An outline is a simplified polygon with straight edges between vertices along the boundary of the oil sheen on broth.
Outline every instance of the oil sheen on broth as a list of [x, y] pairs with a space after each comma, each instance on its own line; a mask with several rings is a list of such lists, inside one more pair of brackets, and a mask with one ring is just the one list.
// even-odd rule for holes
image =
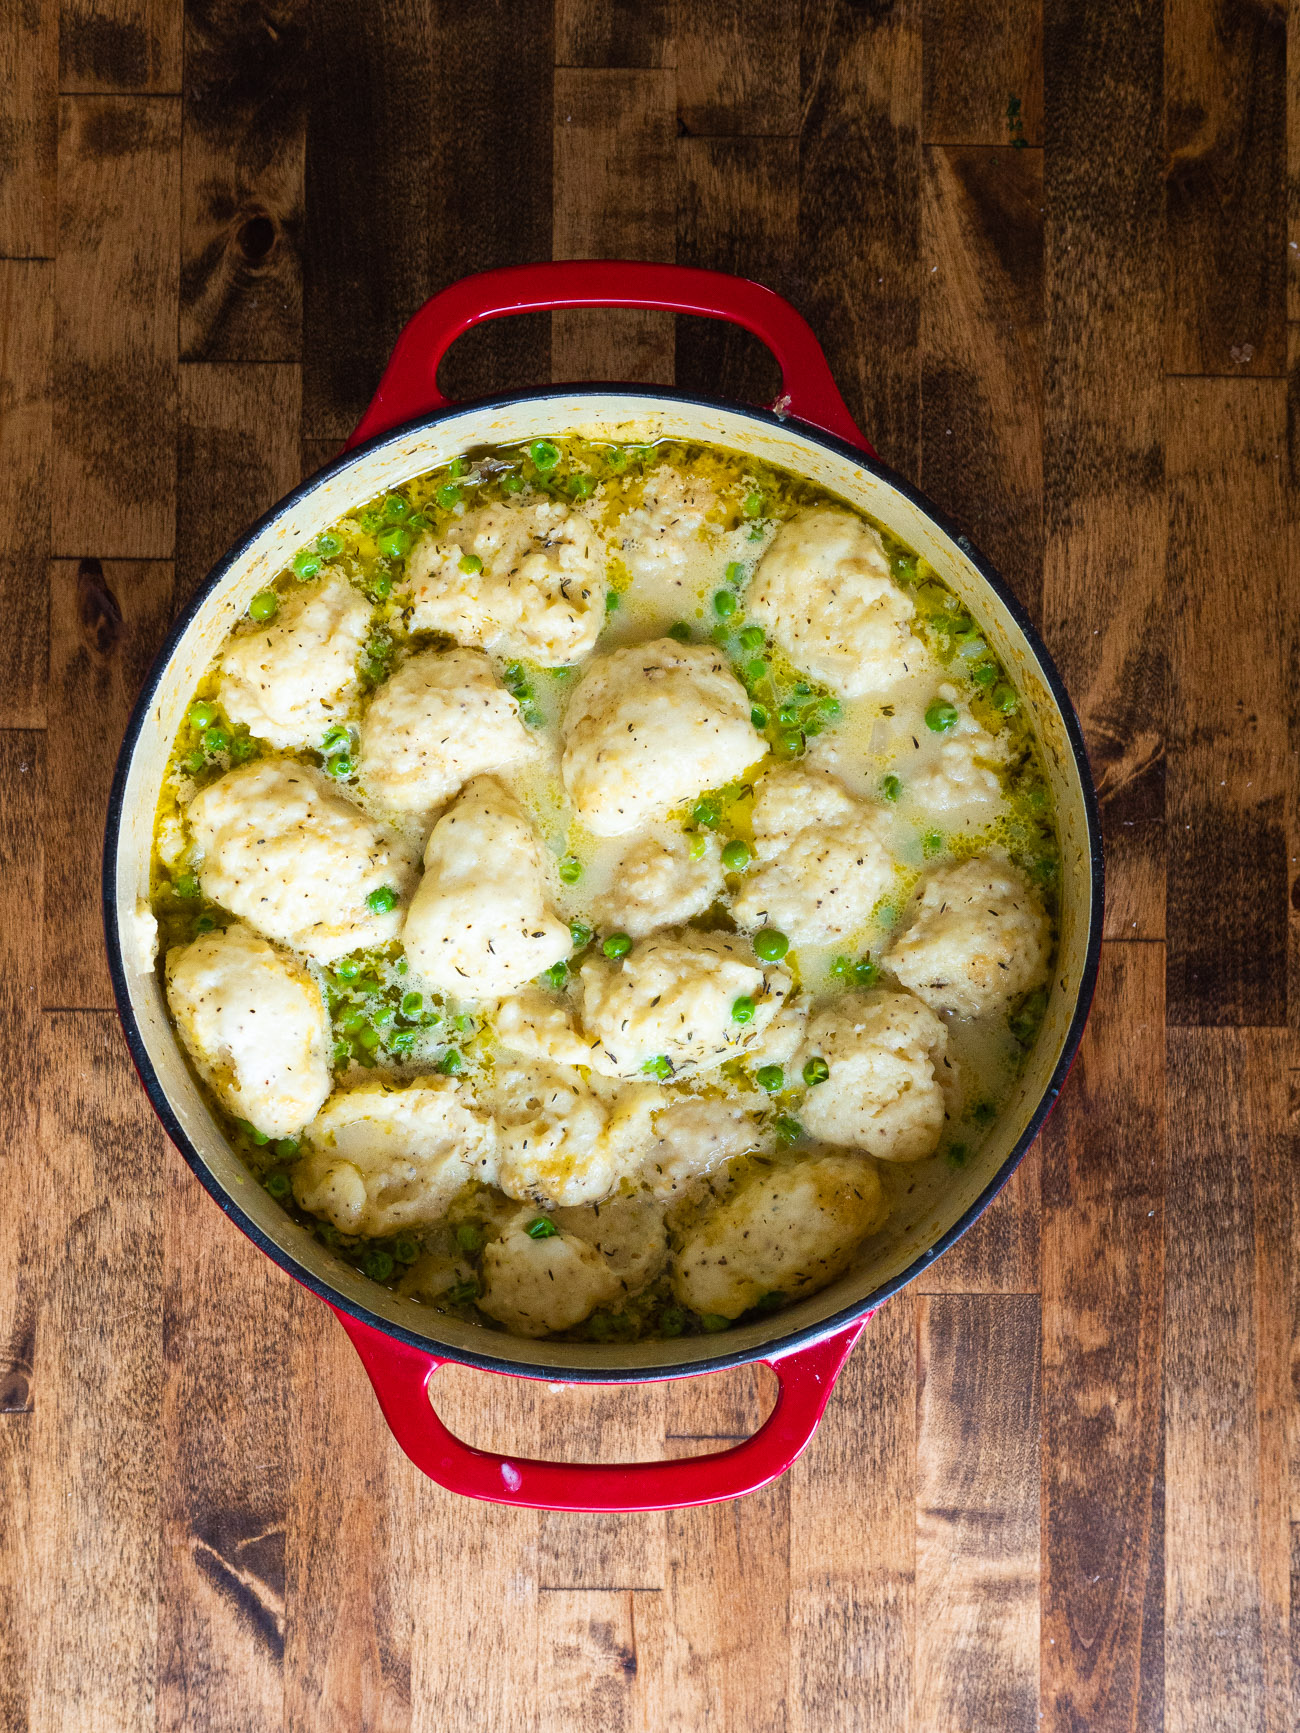
[[714, 1332], [812, 1293], [923, 1217], [978, 1149], [1038, 1033], [1052, 961], [1060, 858], [1047, 785], [1020, 698], [970, 614], [920, 558], [880, 527], [807, 481], [721, 448], [668, 443], [611, 445], [561, 438], [466, 454], [347, 514], [255, 598], [194, 694], [159, 799], [151, 902], [169, 1005], [189, 1057], [242, 1158], [274, 1198], [343, 1259], [410, 1300], [502, 1331], [605, 1341]]

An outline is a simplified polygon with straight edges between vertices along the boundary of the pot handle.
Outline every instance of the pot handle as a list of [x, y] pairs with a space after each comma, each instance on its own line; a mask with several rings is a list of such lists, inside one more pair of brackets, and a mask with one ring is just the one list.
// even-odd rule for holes
[[761, 339], [781, 364], [783, 391], [772, 409], [795, 416], [846, 441], [874, 457], [874, 449], [853, 422], [811, 328], [790, 303], [759, 283], [724, 273], [670, 264], [603, 260], [537, 262], [488, 271], [460, 279], [427, 301], [401, 331], [375, 396], [344, 449], [348, 449], [399, 424], [452, 406], [437, 386], [437, 370], [450, 344], [480, 322], [518, 313], [604, 306], [667, 311], [732, 321]]
[[434, 1373], [449, 1361], [397, 1340], [332, 1307], [357, 1350], [395, 1439], [417, 1468], [448, 1491], [501, 1504], [558, 1511], [627, 1513], [681, 1508], [726, 1500], [760, 1489], [784, 1473], [809, 1444], [837, 1377], [867, 1321], [862, 1318], [818, 1342], [764, 1362], [776, 1373], [779, 1385], [775, 1406], [765, 1423], [749, 1439], [725, 1451], [681, 1459], [608, 1465], [563, 1463], [502, 1455], [467, 1445], [446, 1427], [433, 1408], [429, 1388]]

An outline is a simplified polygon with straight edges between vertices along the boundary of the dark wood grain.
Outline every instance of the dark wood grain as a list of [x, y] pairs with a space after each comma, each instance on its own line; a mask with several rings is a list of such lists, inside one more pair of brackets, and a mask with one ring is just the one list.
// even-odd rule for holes
[[60, 110], [60, 229], [55, 291], [53, 516], [53, 552], [69, 557], [170, 558], [174, 540], [177, 304], [176, 232], [179, 211], [180, 117], [178, 101], [91, 95], [63, 100]]
[[47, 615], [43, 600], [51, 531], [50, 505], [52, 418], [48, 389], [54, 327], [54, 272], [50, 263], [0, 259], [0, 430], [0, 614], [6, 623], [0, 637], [0, 725], [19, 728], [43, 727], [45, 719]]
[[707, 9], [684, 4], [676, 9], [676, 58], [680, 125], [686, 135], [793, 136], [799, 130], [799, 89], [798, 80], [799, 10], [796, 0], [715, 0]]
[[299, 446], [300, 374], [295, 366], [191, 365], [181, 369], [179, 493], [177, 509], [177, 553], [174, 609], [183, 607], [216, 560], [266, 511], [298, 483], [302, 464]]
[[59, 19], [59, 88], [66, 93], [180, 92], [182, 79], [182, 0], [61, 0]]
[[155, 1694], [161, 1501], [158, 1449], [163, 1379], [162, 1337], [163, 1165], [167, 1158], [163, 1135], [139, 1087], [114, 1016], [99, 1012], [50, 1015], [43, 1027], [40, 1159], [45, 1183], [38, 1222], [42, 1283], [37, 1332], [32, 1451], [43, 1467], [31, 1480], [28, 1610], [32, 1703], [48, 1725], [127, 1729], [151, 1724]]
[[1010, 1733], [1034, 1733], [1038, 1726], [1039, 1472], [1039, 1311], [1034, 1296], [937, 1296], [918, 1303], [915, 1715], [920, 1726], [988, 1725]]
[[1040, 614], [1042, 570], [1042, 295], [1043, 189], [1041, 152], [983, 148], [949, 149], [930, 147], [924, 153], [924, 258], [922, 314], [922, 482], [928, 494], [978, 541], [1033, 617]]
[[[1042, 1724], [1047, 1733], [1074, 1733], [1083, 1729], [1159, 1727], [1164, 1686], [1164, 1511], [1165, 1451], [1162, 1376], [1166, 1131], [1164, 1064], [1164, 953], [1159, 943], [1106, 946], [1090, 1027], [1065, 1095], [1043, 1139], [1043, 1493]], [[1211, 1296], [1195, 1303], [1213, 1309]]]
[[203, 0], [186, 8], [186, 65], [182, 170], [180, 353], [184, 360], [286, 361], [300, 358], [302, 320], [301, 239], [306, 121], [308, 15], [303, 0], [280, 0], [254, 9], [239, 0]]
[[1042, 144], [1043, 108], [1043, 24], [1041, 0], [924, 0], [924, 137], [927, 144], [1025, 146]]
[[789, 1473], [792, 1529], [790, 1733], [816, 1733], [833, 1726], [889, 1729], [909, 1726], [914, 1695], [913, 1652], [915, 1626], [916, 1466], [916, 1301], [907, 1293], [894, 1298], [872, 1317], [837, 1385], [814, 1443]]
[[1036, 1147], [1028, 1152], [1002, 1191], [960, 1240], [916, 1278], [917, 1292], [931, 1294], [984, 1293], [1035, 1293], [1038, 1288], [1040, 1263], [1040, 1157]]
[[96, 858], [119, 742], [145, 673], [166, 636], [171, 617], [172, 571], [169, 562], [105, 562], [89, 559], [53, 563], [50, 574], [50, 657], [49, 726], [60, 745], [48, 765], [44, 819], [47, 854], [44, 890], [45, 933], [42, 978], [42, 1003], [54, 1009], [112, 1008], [114, 1002], [102, 939], [102, 912]]
[[[679, 263], [748, 276], [783, 294], [798, 290], [798, 142], [791, 138], [724, 138], [682, 138], [678, 151], [677, 256]], [[782, 389], [779, 366], [760, 341], [728, 322], [679, 318], [676, 341], [676, 379], [681, 389], [761, 404], [771, 403]]]
[[[675, 246], [676, 184], [674, 81], [671, 71], [558, 70], [554, 78], [554, 184], [552, 254], [559, 259], [604, 257], [672, 261]], [[672, 384], [674, 332], [672, 314], [610, 309], [596, 312], [562, 312], [552, 315], [551, 370], [555, 380], [621, 380]]]
[[905, 0], [891, 7], [851, 7], [842, 0], [808, 0], [801, 29], [800, 209], [799, 232], [803, 271], [802, 307], [817, 331], [849, 409], [886, 461], [907, 475], [917, 476], [920, 456], [920, 141], [921, 91], [920, 0]]
[[1163, 236], [1162, 9], [1154, 3], [1084, 9], [1053, 0], [1045, 7], [1045, 202], [1054, 215], [1045, 232], [1044, 449], [1044, 629], [1083, 722], [1101, 803], [1107, 850], [1106, 932], [1122, 938], [1164, 937], [1165, 716], [1167, 684], [1163, 384], [1159, 358], [1164, 305], [1161, 277], [1151, 264]]
[[0, 14], [0, 123], [0, 258], [52, 258], [55, 246], [57, 184], [58, 0], [31, 0], [27, 5], [9, 5]]
[[1289, 1681], [1289, 1524], [1277, 1481], [1264, 1479], [1284, 1445], [1287, 1407], [1278, 1404], [1275, 1336], [1290, 1327], [1286, 1294], [1275, 1290], [1280, 1269], [1259, 1250], [1279, 1241], [1269, 1216], [1288, 1154], [1280, 1144], [1287, 1103], [1283, 1079], [1296, 1063], [1295, 1039], [1288, 1031], [1178, 1030], [1169, 1038], [1169, 1081], [1181, 1107], [1170, 1123], [1171, 1186], [1167, 1202], [1166, 1445], [1166, 1705], [1175, 1724], [1199, 1733], [1223, 1726], [1223, 1705], [1231, 1703], [1238, 1725], [1280, 1730], [1295, 1724]]
[[557, 68], [580, 67], [647, 68], [675, 66], [676, 44], [672, 29], [673, 0], [556, 0], [554, 54]]
[[1172, 0], [1165, 13], [1165, 127], [1168, 158], [1165, 268], [1167, 289], [1164, 352], [1166, 369], [1173, 374], [1280, 374], [1285, 366], [1286, 17], [1281, 5], [1240, 3], [1236, 0]]
[[[1285, 806], [1296, 775], [1286, 729], [1297, 638], [1294, 602], [1287, 580], [1287, 549], [1294, 532], [1284, 491], [1285, 393], [1280, 381], [1188, 381], [1170, 384], [1168, 401], [1170, 495], [1169, 588], [1173, 600], [1169, 770], [1170, 855], [1169, 1021], [1174, 1024], [1286, 1024], [1287, 1017], [1288, 846]], [[1226, 660], [1215, 646], [1216, 627], [1230, 609], [1236, 652]]]

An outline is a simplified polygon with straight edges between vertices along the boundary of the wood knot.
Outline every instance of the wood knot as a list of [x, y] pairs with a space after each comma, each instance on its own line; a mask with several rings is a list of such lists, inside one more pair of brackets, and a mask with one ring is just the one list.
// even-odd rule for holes
[[101, 562], [93, 557], [79, 561], [77, 579], [78, 614], [84, 636], [101, 656], [110, 653], [122, 636], [123, 616], [117, 599], [105, 581]]
[[236, 242], [246, 262], [252, 265], [262, 264], [274, 246], [277, 236], [274, 221], [266, 213], [257, 213], [246, 218], [240, 225], [236, 233]]
[[28, 1374], [23, 1368], [11, 1368], [0, 1375], [0, 1413], [15, 1413], [30, 1412], [32, 1408], [30, 1379]]

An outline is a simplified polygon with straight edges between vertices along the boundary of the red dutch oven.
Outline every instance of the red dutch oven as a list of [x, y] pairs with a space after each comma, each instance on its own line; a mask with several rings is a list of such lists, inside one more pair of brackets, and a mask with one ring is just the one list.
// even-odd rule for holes
[[[105, 848], [104, 903], [108, 951], [120, 1017], [142, 1081], [173, 1142], [222, 1209], [268, 1256], [329, 1304], [356, 1346], [393, 1434], [414, 1464], [447, 1489], [496, 1502], [558, 1510], [627, 1512], [699, 1505], [753, 1491], [782, 1474], [808, 1444], [840, 1370], [873, 1311], [963, 1233], [995, 1197], [1035, 1137], [1062, 1086], [1082, 1034], [1096, 974], [1102, 910], [1102, 855], [1096, 805], [1079, 724], [1058, 674], [1029, 620], [989, 563], [914, 487], [886, 467], [852, 421], [810, 327], [786, 301], [754, 282], [680, 266], [571, 261], [517, 267], [463, 279], [429, 301], [403, 330], [371, 406], [342, 454], [265, 515], [210, 573], [152, 668], [127, 730], [111, 795]], [[1036, 730], [1057, 806], [1062, 848], [1061, 937], [1047, 1014], [1022, 1076], [973, 1162], [954, 1174], [947, 1194], [832, 1285], [778, 1314], [714, 1336], [624, 1344], [529, 1341], [445, 1317], [370, 1283], [292, 1220], [241, 1165], [197, 1085], [168, 1019], [145, 914], [155, 805], [170, 748], [195, 685], [235, 621], [292, 554], [346, 511], [469, 448], [574, 433], [629, 442], [676, 437], [713, 442], [792, 469], [870, 513], [928, 560], [967, 605], [1015, 680]], [[431, 1376], [448, 1361], [527, 1378], [617, 1385], [698, 1375], [758, 1360], [775, 1372], [779, 1395], [767, 1421], [746, 1442], [707, 1456], [629, 1464], [566, 1464], [506, 1456], [469, 1446], [444, 1427], [430, 1401]], [[659, 388], [613, 385], [549, 386], [465, 404], [450, 403], [437, 388], [437, 366], [454, 340], [479, 322], [515, 313], [601, 306], [653, 309], [733, 321], [762, 339], [780, 363], [784, 388], [775, 405], [760, 409]]]

